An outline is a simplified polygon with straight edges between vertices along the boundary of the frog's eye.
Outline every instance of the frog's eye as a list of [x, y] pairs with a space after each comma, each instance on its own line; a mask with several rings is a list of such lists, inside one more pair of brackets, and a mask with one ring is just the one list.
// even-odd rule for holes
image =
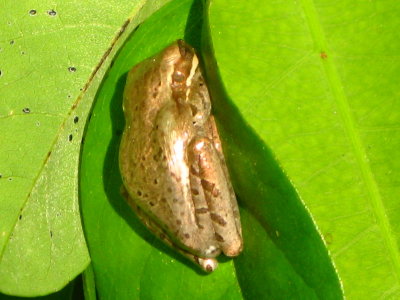
[[172, 76], [172, 80], [175, 82], [181, 83], [185, 80], [185, 76], [182, 72], [178, 71], [175, 71]]

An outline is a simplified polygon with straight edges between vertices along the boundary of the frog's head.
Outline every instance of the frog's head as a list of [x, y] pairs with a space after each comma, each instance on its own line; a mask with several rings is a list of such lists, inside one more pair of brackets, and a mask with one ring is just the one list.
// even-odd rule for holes
[[190, 88], [191, 87], [192, 79], [199, 65], [199, 61], [193, 48], [182, 40], [178, 40], [173, 43], [163, 51], [162, 60], [168, 77], [167, 80], [171, 88], [173, 97], [178, 103], [186, 100]]

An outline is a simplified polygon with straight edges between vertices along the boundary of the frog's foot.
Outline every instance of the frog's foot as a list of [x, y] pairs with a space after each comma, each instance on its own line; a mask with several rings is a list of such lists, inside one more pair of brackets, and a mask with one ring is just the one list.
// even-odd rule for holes
[[197, 256], [181, 248], [177, 245], [169, 238], [167, 234], [156, 222], [152, 221], [150, 217], [138, 206], [134, 202], [130, 200], [130, 197], [124, 186], [121, 186], [121, 192], [122, 196], [126, 199], [129, 204], [144, 225], [154, 234], [158, 237], [166, 244], [170, 247], [177, 251], [184, 256], [197, 265], [202, 269], [207, 272], [213, 272], [218, 266], [218, 261], [214, 258], [206, 258]]

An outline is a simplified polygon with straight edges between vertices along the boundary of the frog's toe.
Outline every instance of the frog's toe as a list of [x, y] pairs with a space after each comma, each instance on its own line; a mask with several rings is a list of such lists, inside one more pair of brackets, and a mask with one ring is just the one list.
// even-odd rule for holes
[[195, 261], [204, 271], [209, 272], [209, 273], [214, 271], [218, 266], [218, 263], [216, 259], [210, 258], [205, 258], [195, 257]]
[[235, 257], [239, 255], [242, 251], [243, 247], [243, 243], [242, 240], [236, 240], [235, 242], [231, 244], [227, 247], [223, 247], [222, 250], [225, 256], [230, 257]]

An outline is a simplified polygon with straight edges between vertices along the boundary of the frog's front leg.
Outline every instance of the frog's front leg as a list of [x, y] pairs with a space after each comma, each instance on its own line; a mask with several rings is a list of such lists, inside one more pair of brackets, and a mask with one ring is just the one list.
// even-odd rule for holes
[[200, 266], [203, 270], [207, 272], [211, 272], [215, 270], [218, 266], [218, 261], [214, 258], [207, 258], [199, 257], [181, 248], [177, 245], [169, 238], [167, 233], [142, 210], [130, 197], [124, 186], [121, 186], [121, 193], [122, 195], [143, 224], [154, 234], [158, 237], [168, 246], [174, 249], [186, 257], [191, 261]]
[[[224, 161], [221, 157], [222, 152], [218, 148], [217, 140], [210, 140], [207, 136], [193, 139], [190, 145], [188, 154], [190, 165], [190, 181], [193, 200], [196, 207], [196, 215], [199, 224], [210, 221], [214, 230], [215, 238], [224, 254], [230, 257], [238, 255], [242, 249], [242, 240], [240, 223], [238, 210], [235, 196], [232, 189]], [[202, 201], [206, 202], [206, 207], [195, 204]], [[209, 136], [214, 139], [213, 135]]]

